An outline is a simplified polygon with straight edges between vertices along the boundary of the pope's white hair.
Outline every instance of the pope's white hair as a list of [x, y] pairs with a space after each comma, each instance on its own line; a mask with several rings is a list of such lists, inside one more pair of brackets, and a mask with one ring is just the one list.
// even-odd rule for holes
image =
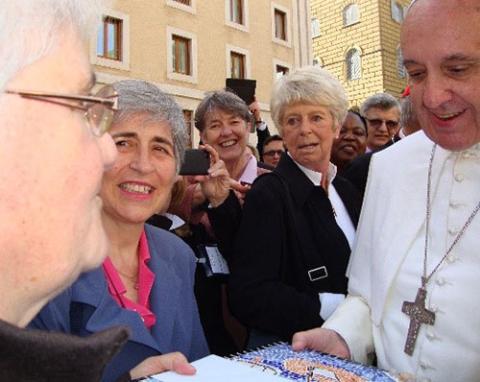
[[58, 41], [59, 37], [69, 29], [75, 31], [81, 39], [86, 39], [96, 32], [105, 3], [103, 0], [1, 0], [0, 5], [0, 89], [1, 92], [10, 79], [23, 68], [48, 54]]

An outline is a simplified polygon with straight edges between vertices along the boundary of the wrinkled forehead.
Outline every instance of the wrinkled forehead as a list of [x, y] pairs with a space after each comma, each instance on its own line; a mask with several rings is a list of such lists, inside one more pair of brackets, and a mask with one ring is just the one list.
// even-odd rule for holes
[[[445, 32], [449, 34], [468, 30], [470, 35], [476, 35], [480, 37], [480, 30], [477, 25], [480, 20], [480, 0], [415, 0], [410, 6], [403, 24], [401, 32], [402, 36], [412, 34], [422, 37], [431, 37], [439, 33]], [[457, 37], [466, 37], [463, 33]]]

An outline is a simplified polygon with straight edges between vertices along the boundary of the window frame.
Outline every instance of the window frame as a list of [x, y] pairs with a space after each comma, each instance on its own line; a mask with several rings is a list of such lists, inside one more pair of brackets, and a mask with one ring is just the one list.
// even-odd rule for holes
[[242, 22], [240, 23], [236, 22], [232, 20], [233, 18], [231, 5], [233, 0], [225, 0], [225, 25], [244, 32], [249, 32], [249, 7], [248, 0], [241, 0], [241, 6]]
[[311, 27], [312, 39], [315, 38], [320, 37], [321, 35], [321, 29], [320, 20], [316, 17], [311, 17]]
[[[361, 17], [360, 16], [360, 9], [358, 4], [354, 3], [350, 3], [344, 7], [342, 12], [343, 20], [343, 27], [348, 27], [356, 24], [360, 22]], [[352, 20], [348, 20], [347, 18], [349, 14], [349, 11], [351, 15], [351, 13], [354, 8], [356, 11], [356, 19]]]
[[[175, 27], [167, 26], [166, 30], [167, 38], [167, 77], [168, 79], [192, 83], [198, 83], [198, 65], [197, 42], [197, 38], [195, 34]], [[189, 40], [189, 65], [190, 69], [189, 74], [180, 73], [175, 71], [173, 57], [173, 40], [174, 36], [187, 40]]]
[[397, 46], [396, 51], [396, 58], [397, 74], [398, 78], [403, 79], [407, 78], [407, 74], [405, 66], [403, 64], [403, 55], [400, 46]]
[[[345, 56], [345, 77], [347, 81], [357, 81], [362, 79], [362, 54], [361, 50], [357, 47], [351, 47], [346, 51]], [[351, 52], [355, 52], [358, 54], [359, 64], [359, 72], [358, 77], [352, 78], [354, 77], [349, 77], [349, 62], [348, 57], [350, 53]]]
[[279, 78], [277, 75], [277, 68], [280, 67], [284, 68], [288, 70], [288, 72], [291, 72], [292, 70], [292, 65], [289, 63], [277, 59], [273, 59], [272, 63], [273, 63], [273, 79], [274, 83]]
[[238, 47], [227, 44], [226, 47], [226, 78], [232, 78], [231, 73], [232, 75], [232, 63], [231, 59], [233, 54], [244, 55], [244, 78], [247, 79], [251, 78], [251, 74], [250, 55], [249, 51], [243, 48]]
[[186, 0], [189, 1], [189, 5], [182, 2], [182, 0], [166, 0], [166, 5], [170, 6], [170, 7], [174, 8], [194, 14], [196, 14], [196, 1], [198, 0]]
[[[271, 3], [271, 19], [272, 37], [272, 41], [276, 43], [290, 48], [291, 46], [292, 35], [291, 28], [291, 17], [290, 10], [287, 8], [275, 3]], [[278, 38], [276, 34], [276, 11], [283, 13], [285, 17], [284, 16], [285, 24], [284, 28], [285, 34], [285, 39]]]
[[106, 10], [102, 16], [101, 28], [105, 28], [105, 24], [103, 20], [109, 18], [117, 20], [121, 22], [120, 35], [116, 37], [120, 45], [119, 48], [121, 55], [120, 60], [97, 55], [98, 31], [92, 38], [90, 46], [90, 60], [93, 65], [97, 65], [105, 67], [123, 70], [130, 70], [130, 19], [128, 14], [112, 10]]
[[[404, 9], [404, 8], [399, 2], [395, 0], [391, 0], [391, 16], [392, 20], [399, 24], [402, 24], [405, 16]], [[395, 15], [395, 10], [397, 10], [400, 12], [399, 17], [401, 19], [398, 19], [396, 13]]]

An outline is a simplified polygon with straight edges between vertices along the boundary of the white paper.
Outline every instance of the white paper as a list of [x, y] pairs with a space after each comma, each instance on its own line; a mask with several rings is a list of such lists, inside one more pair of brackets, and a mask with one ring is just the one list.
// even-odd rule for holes
[[229, 275], [229, 268], [225, 259], [216, 246], [207, 246], [205, 247], [210, 264], [211, 269], [214, 274], [222, 274]]
[[272, 375], [267, 372], [263, 372], [256, 367], [239, 362], [230, 360], [214, 355], [210, 355], [192, 363], [197, 370], [196, 374], [192, 376], [180, 375], [173, 372], [164, 372], [151, 377], [144, 381], [155, 382], [224, 382], [244, 382], [248, 381], [263, 382], [283, 382], [287, 381], [283, 377]]

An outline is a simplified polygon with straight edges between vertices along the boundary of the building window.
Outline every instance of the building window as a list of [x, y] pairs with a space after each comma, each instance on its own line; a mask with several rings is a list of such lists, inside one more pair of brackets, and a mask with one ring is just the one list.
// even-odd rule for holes
[[317, 57], [316, 56], [313, 60], [313, 66], [322, 67], [323, 67], [323, 60], [321, 58]]
[[122, 34], [123, 20], [108, 16], [107, 16], [103, 18], [103, 22], [99, 29], [99, 32], [97, 38], [97, 56], [100, 57], [118, 61], [122, 61]]
[[286, 13], [278, 9], [275, 9], [274, 14], [275, 36], [278, 39], [285, 41], [287, 40], [286, 21]]
[[394, 0], [392, 0], [391, 3], [391, 9], [392, 19], [396, 21], [398, 23], [402, 23], [404, 18], [404, 10], [402, 6], [397, 2]]
[[167, 78], [175, 80], [193, 83], [197, 83], [198, 78], [197, 57], [197, 40], [196, 35], [178, 28], [167, 26], [166, 30], [167, 34]]
[[403, 63], [403, 55], [400, 47], [397, 47], [396, 53], [397, 63], [397, 69], [398, 77], [401, 78], [405, 78], [406, 76], [406, 71], [405, 67]]
[[174, 72], [186, 75], [191, 75], [191, 43], [189, 39], [181, 36], [176, 35], [172, 35], [172, 66]]
[[194, 14], [196, 13], [196, 1], [198, 0], [165, 0], [167, 5], [171, 7], [179, 10], [188, 12]]
[[129, 15], [124, 13], [112, 10], [107, 10], [98, 29], [98, 32], [89, 45], [91, 63], [97, 65], [126, 71], [130, 70], [130, 58], [129, 37], [130, 33], [129, 22]]
[[184, 109], [183, 111], [183, 115], [186, 127], [186, 129], [188, 136], [187, 145], [190, 149], [193, 145], [193, 112], [192, 110]]
[[344, 27], [349, 26], [356, 23], [360, 21], [360, 15], [359, 8], [357, 4], [351, 4], [347, 6], [346, 6], [343, 11], [343, 17]]
[[243, 0], [229, 0], [230, 14], [230, 21], [234, 23], [240, 24], [244, 24]]
[[312, 38], [316, 38], [316, 37], [320, 36], [320, 22], [318, 18], [312, 18], [311, 21], [311, 26]]
[[277, 63], [275, 70], [276, 74], [275, 76], [277, 79], [283, 77], [283, 76], [288, 74], [289, 72], [289, 68], [285, 66], [279, 65]]
[[346, 55], [346, 68], [347, 80], [357, 80], [361, 78], [361, 60], [360, 53], [357, 49], [353, 48], [348, 51]]
[[231, 52], [230, 55], [231, 66], [231, 70], [230, 77], [233, 78], [242, 79], [246, 78], [245, 73], [245, 55], [235, 52]]

